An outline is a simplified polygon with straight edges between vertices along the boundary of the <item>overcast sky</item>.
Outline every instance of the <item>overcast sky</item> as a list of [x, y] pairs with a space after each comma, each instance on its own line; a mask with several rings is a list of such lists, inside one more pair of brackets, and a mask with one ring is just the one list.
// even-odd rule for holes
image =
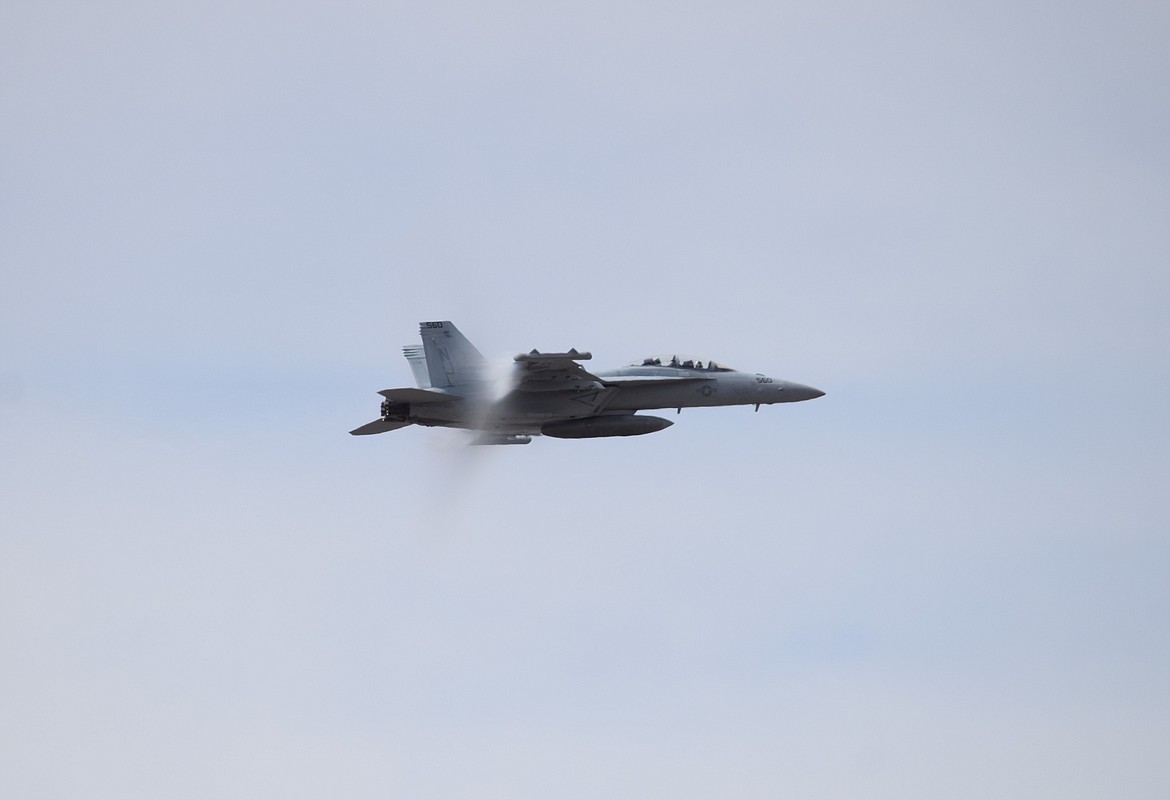
[[[5, 3], [0, 21], [0, 796], [30, 798], [886, 798], [1166, 798], [1170, 783], [1170, 11], [1154, 2], [642, 3], [78, 2]], [[401, 351], [423, 319], [451, 319], [488, 355], [579, 347], [602, 369], [655, 351], [684, 351], [823, 388], [827, 397], [794, 406], [689, 410], [655, 436], [466, 450], [455, 432], [414, 428], [362, 439], [345, 432], [378, 416], [378, 390], [413, 383]]]

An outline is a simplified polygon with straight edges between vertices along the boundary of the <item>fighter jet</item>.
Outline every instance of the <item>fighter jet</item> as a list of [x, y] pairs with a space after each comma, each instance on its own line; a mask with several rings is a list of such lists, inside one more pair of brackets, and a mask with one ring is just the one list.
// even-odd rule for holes
[[422, 344], [403, 347], [418, 387], [382, 390], [381, 418], [350, 431], [354, 435], [379, 434], [413, 425], [469, 429], [478, 433], [473, 444], [528, 444], [534, 436], [575, 439], [644, 435], [672, 426], [672, 420], [636, 413], [642, 410], [737, 405], [760, 405], [802, 401], [824, 396], [820, 389], [755, 373], [743, 373], [710, 359], [674, 354], [648, 356], [613, 370], [589, 372], [579, 363], [593, 358], [589, 352], [542, 353], [535, 350], [515, 356], [511, 374], [503, 381], [494, 376], [485, 357], [448, 321], [420, 322]]

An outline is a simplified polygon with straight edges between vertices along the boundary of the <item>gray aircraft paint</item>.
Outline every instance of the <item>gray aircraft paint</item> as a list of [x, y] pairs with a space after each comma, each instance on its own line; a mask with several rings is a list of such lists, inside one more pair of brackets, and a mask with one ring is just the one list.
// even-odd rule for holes
[[419, 388], [384, 389], [381, 418], [351, 431], [354, 436], [381, 433], [412, 425], [469, 429], [481, 432], [476, 444], [527, 444], [535, 434], [567, 439], [643, 435], [671, 426], [671, 421], [636, 413], [641, 410], [738, 405], [761, 405], [809, 400], [825, 394], [817, 388], [760, 374], [739, 372], [709, 360], [675, 357], [652, 357], [624, 367], [591, 373], [579, 363], [593, 358], [589, 352], [541, 353], [535, 350], [515, 356], [512, 387], [496, 397], [484, 357], [449, 320], [419, 323], [423, 344], [403, 347]]

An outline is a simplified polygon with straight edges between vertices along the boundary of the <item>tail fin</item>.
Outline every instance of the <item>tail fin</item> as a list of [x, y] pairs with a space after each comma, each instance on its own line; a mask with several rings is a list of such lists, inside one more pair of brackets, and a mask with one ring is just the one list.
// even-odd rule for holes
[[431, 388], [431, 386], [424, 349], [423, 345], [408, 345], [403, 347], [403, 352], [410, 365], [416, 381], [416, 385], [420, 388]]
[[483, 381], [486, 377], [486, 361], [482, 355], [458, 330], [450, 321], [420, 322], [420, 332], [431, 386], [435, 388], [457, 387]]

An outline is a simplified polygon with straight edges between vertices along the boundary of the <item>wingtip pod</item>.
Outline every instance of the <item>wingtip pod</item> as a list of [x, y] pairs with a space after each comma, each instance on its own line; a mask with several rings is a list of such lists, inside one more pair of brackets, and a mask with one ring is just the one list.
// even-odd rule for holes
[[568, 359], [576, 361], [591, 360], [593, 355], [589, 352], [580, 352], [575, 349], [571, 349], [567, 352], [561, 353], [542, 353], [534, 349], [527, 353], [518, 354], [513, 358], [517, 362], [560, 359]]

